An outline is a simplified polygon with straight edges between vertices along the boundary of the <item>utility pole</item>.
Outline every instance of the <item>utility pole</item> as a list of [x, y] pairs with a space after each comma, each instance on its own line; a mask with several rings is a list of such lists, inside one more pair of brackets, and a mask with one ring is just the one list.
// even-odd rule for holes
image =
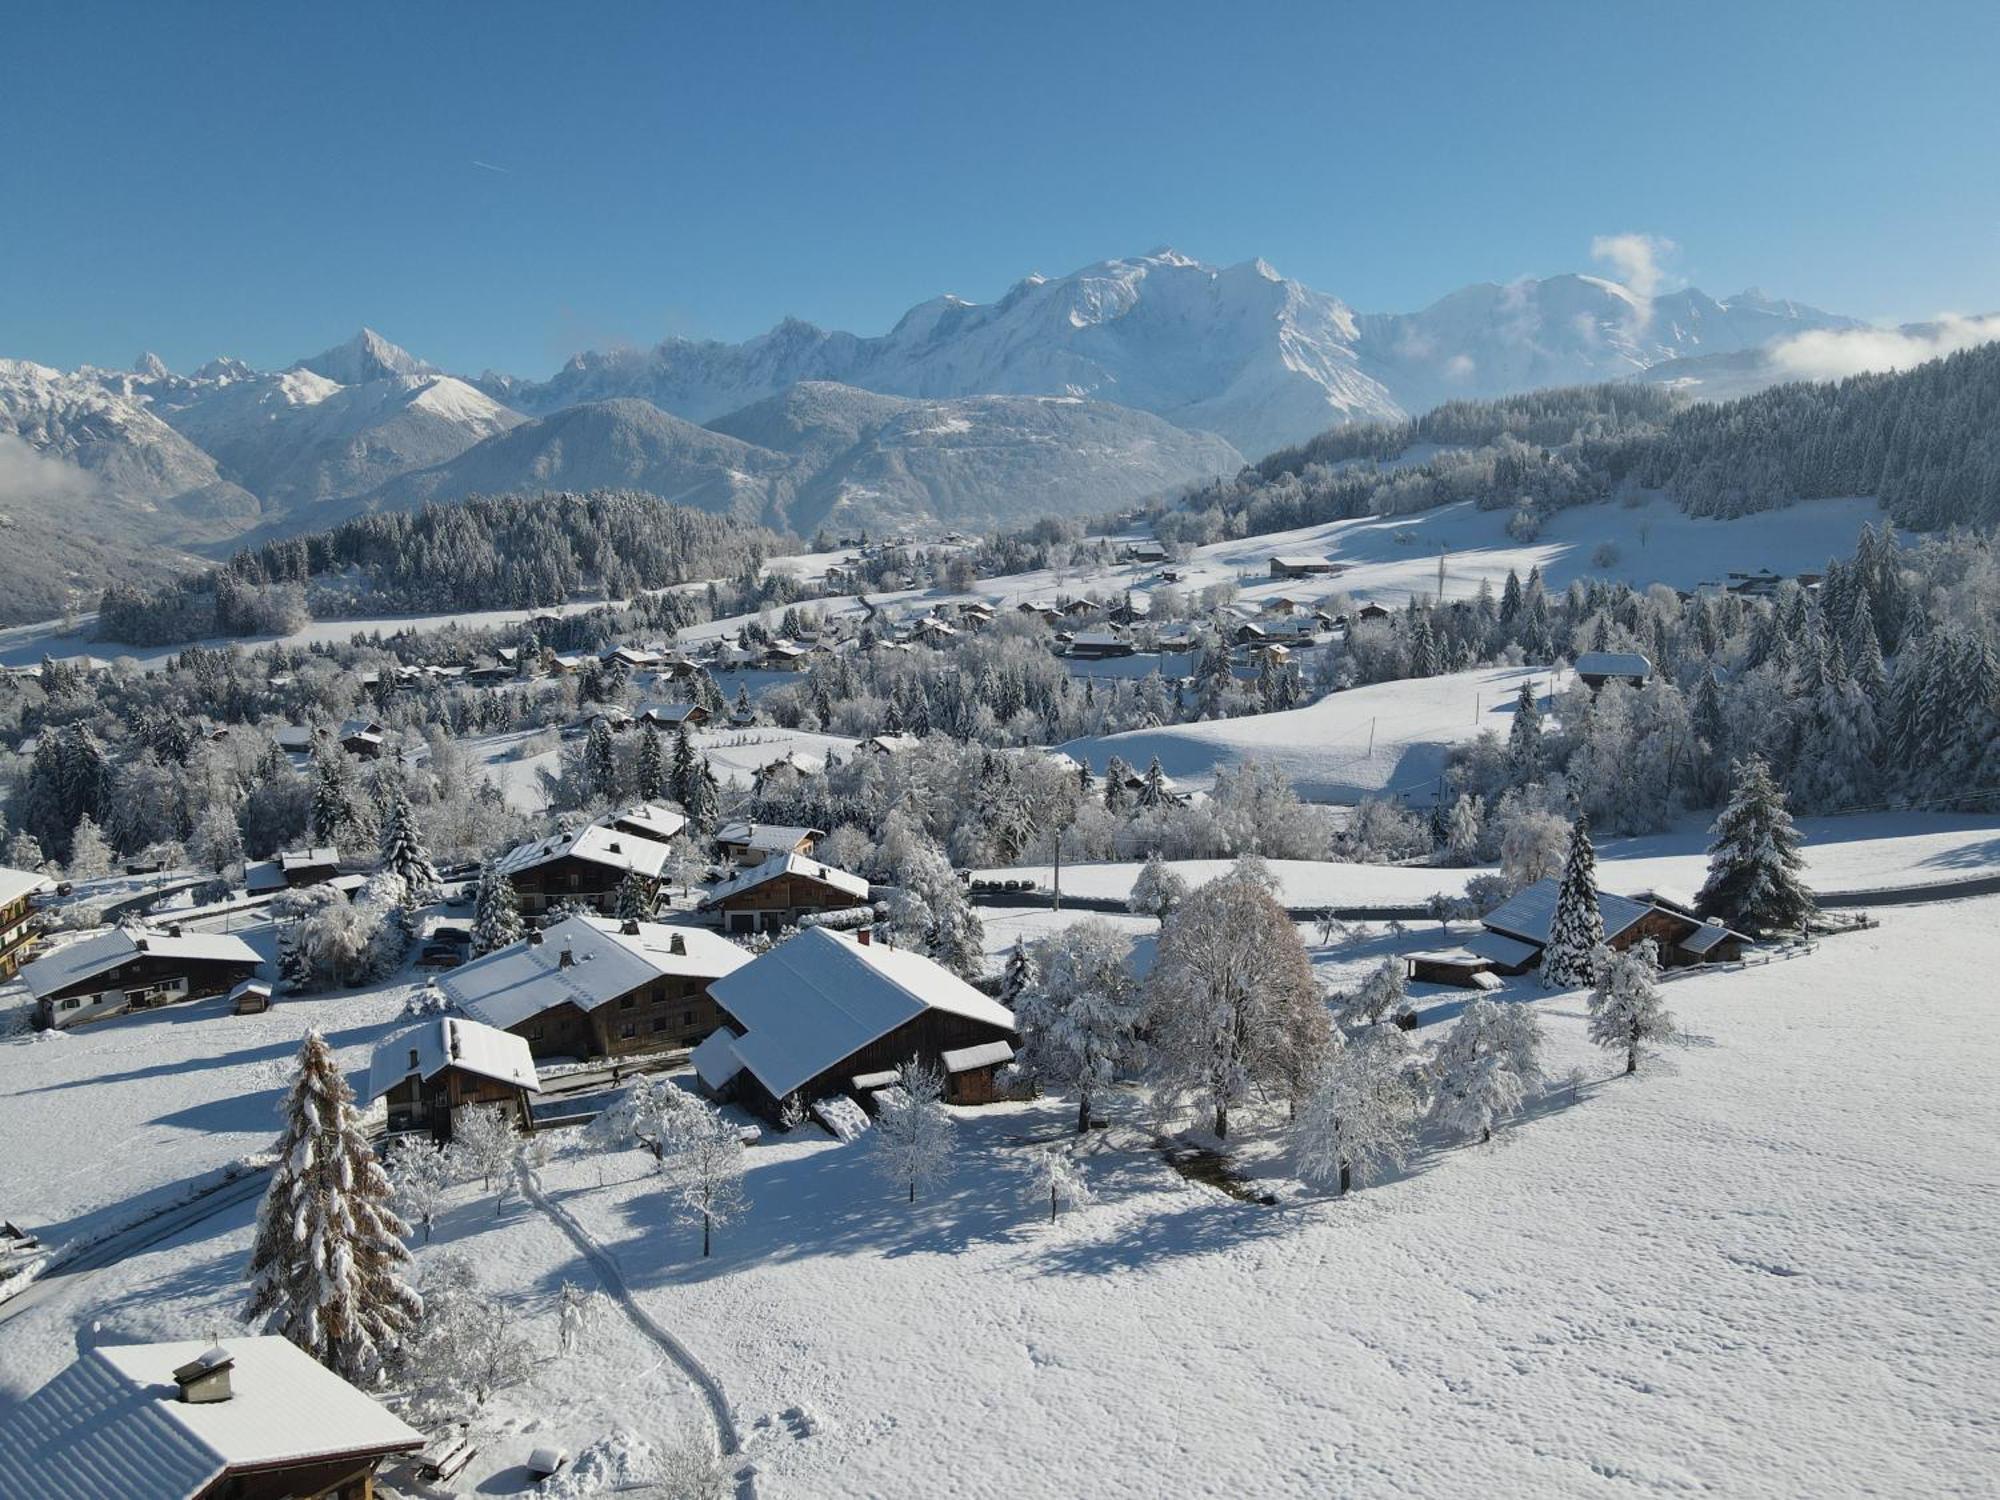
[[1447, 549], [1441, 548], [1438, 569], [1438, 591], [1437, 596], [1439, 605], [1443, 605], [1445, 594]]

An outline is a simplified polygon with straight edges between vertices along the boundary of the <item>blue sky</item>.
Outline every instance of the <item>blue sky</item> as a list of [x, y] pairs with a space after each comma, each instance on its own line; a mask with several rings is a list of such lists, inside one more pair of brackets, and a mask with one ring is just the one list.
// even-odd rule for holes
[[278, 365], [341, 340], [364, 322], [447, 368], [545, 374], [573, 349], [684, 334], [740, 339], [789, 314], [869, 334], [939, 291], [987, 300], [1031, 269], [1051, 274], [1165, 244], [1221, 264], [1257, 257], [1364, 310], [1413, 309], [1464, 283], [1588, 268], [1594, 236], [1642, 232], [1676, 242], [1668, 272], [1720, 295], [1747, 285], [1884, 320], [2000, 309], [2000, 116], [1992, 97], [2000, 5], [1409, 4], [621, 4], [69, 4], [14, 8], [0, 50], [0, 356], [122, 365], [149, 347], [183, 369], [220, 352]]

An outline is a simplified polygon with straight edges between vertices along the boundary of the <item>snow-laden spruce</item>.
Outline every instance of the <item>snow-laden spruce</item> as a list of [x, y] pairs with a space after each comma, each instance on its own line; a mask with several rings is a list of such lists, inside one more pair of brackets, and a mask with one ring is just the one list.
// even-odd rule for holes
[[1541, 1087], [1541, 1032], [1532, 1005], [1502, 1004], [1477, 993], [1467, 1001], [1458, 1019], [1433, 1056], [1431, 1114], [1443, 1127], [1464, 1138], [1487, 1141], [1500, 1123], [1514, 1114]]
[[1230, 1110], [1262, 1088], [1294, 1101], [1329, 1028], [1327, 1013], [1297, 930], [1266, 884], [1260, 863], [1244, 860], [1229, 872], [1195, 889], [1162, 925], [1155, 961], [1146, 983], [1148, 1034], [1167, 1098], [1187, 1097], [1209, 1110], [1211, 1130], [1219, 1139], [1227, 1136]]
[[900, 1065], [897, 1084], [879, 1094], [878, 1114], [870, 1137], [878, 1171], [889, 1183], [905, 1193], [909, 1202], [914, 1204], [919, 1190], [930, 1186], [942, 1178], [950, 1162], [954, 1123], [942, 1104], [943, 1077], [935, 1068], [914, 1058]]
[[978, 979], [985, 967], [983, 924], [973, 909], [968, 892], [937, 845], [910, 824], [895, 817], [884, 847], [890, 853], [895, 891], [889, 902], [890, 916], [899, 940], [965, 979]]
[[1597, 955], [1604, 942], [1603, 918], [1597, 895], [1595, 854], [1586, 819], [1579, 816], [1573, 826], [1548, 943], [1541, 961], [1541, 980], [1547, 988], [1569, 988], [1591, 983], [1596, 977]]
[[442, 885], [431, 856], [418, 831], [408, 794], [400, 778], [390, 781], [390, 806], [383, 828], [379, 868], [400, 877], [403, 882], [407, 900], [411, 906], [423, 906], [439, 900], [442, 895]]
[[1129, 965], [1130, 941], [1102, 918], [1084, 918], [1036, 946], [1038, 979], [1018, 997], [1015, 1008], [1026, 1069], [1047, 1091], [1077, 1095], [1077, 1132], [1088, 1132], [1093, 1122], [1093, 1105], [1123, 1071], [1137, 1066], [1143, 1053], [1137, 1037], [1145, 1009], [1144, 997]]
[[1802, 930], [1816, 911], [1816, 901], [1802, 879], [1801, 839], [1787, 810], [1785, 797], [1762, 758], [1754, 756], [1734, 767], [1734, 783], [1729, 803], [1713, 826], [1708, 878], [1697, 897], [1697, 910], [1760, 936]]
[[1674, 1021], [1661, 1002], [1655, 982], [1658, 970], [1657, 944], [1649, 937], [1621, 953], [1600, 950], [1599, 976], [1589, 1002], [1589, 1037], [1597, 1045], [1624, 1056], [1626, 1075], [1635, 1074], [1648, 1045], [1668, 1040], [1673, 1034]]
[[281, 1107], [284, 1127], [278, 1146], [279, 1160], [261, 1206], [248, 1272], [250, 1291], [245, 1316], [290, 1339], [336, 1373], [358, 1384], [372, 1383], [422, 1311], [422, 1299], [401, 1277], [411, 1257], [403, 1242], [410, 1229], [391, 1207], [392, 1189], [362, 1125], [345, 1077], [324, 1038], [314, 1029], [307, 1032], [299, 1054], [298, 1074]]
[[520, 911], [517, 891], [510, 879], [498, 873], [491, 861], [482, 867], [476, 893], [474, 922], [471, 935], [471, 946], [475, 956], [487, 954], [519, 940], [526, 931]]

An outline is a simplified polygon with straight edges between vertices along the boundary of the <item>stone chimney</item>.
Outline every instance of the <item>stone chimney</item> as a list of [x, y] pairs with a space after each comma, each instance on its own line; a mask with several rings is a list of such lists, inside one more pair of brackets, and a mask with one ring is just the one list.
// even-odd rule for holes
[[573, 966], [575, 959], [572, 949], [568, 941], [566, 941], [560, 953], [558, 962], [561, 969]]
[[544, 940], [541, 929], [531, 929], [526, 936], [526, 940], [530, 946], [541, 946]]
[[863, 946], [868, 946], [872, 944], [872, 927], [864, 926], [857, 930], [855, 935], [858, 943]]
[[672, 933], [669, 940], [669, 951], [671, 955], [685, 956], [687, 951], [684, 936], [679, 933]]

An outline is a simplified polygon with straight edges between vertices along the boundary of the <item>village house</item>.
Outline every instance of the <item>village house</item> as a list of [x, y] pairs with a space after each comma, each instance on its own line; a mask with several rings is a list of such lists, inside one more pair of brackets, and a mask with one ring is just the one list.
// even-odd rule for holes
[[1067, 655], [1084, 659], [1104, 659], [1132, 656], [1136, 651], [1136, 645], [1129, 635], [1117, 629], [1078, 632], [1068, 643]]
[[1126, 544], [1122, 550], [1123, 561], [1138, 564], [1152, 564], [1166, 561], [1169, 554], [1166, 545], [1157, 541], [1134, 541]]
[[719, 1022], [708, 989], [714, 981], [751, 961], [747, 951], [710, 930], [693, 926], [578, 916], [569, 918], [441, 976], [438, 987], [469, 1018], [523, 1039], [536, 1059], [601, 1057], [685, 1047], [709, 1034]]
[[369, 1076], [368, 1101], [387, 1100], [387, 1130], [392, 1133], [426, 1130], [441, 1144], [451, 1139], [458, 1110], [469, 1106], [503, 1106], [520, 1129], [533, 1130], [529, 1096], [541, 1090], [528, 1039], [474, 1020], [446, 1016], [384, 1041], [374, 1051]]
[[[1744, 934], [1653, 902], [1637, 900], [1600, 890], [1596, 893], [1607, 946], [1621, 952], [1650, 937], [1657, 943], [1661, 965], [1669, 967], [1739, 960], [1750, 941]], [[1552, 877], [1531, 884], [1481, 919], [1486, 931], [1463, 945], [1476, 955], [1487, 959], [1494, 972], [1518, 975], [1537, 965], [1548, 943], [1561, 887]]]
[[657, 886], [670, 851], [655, 839], [590, 824], [567, 834], [557, 834], [514, 847], [496, 862], [495, 871], [514, 885], [523, 915], [541, 916], [562, 902], [590, 906], [607, 915], [615, 910], [621, 886], [629, 876], [636, 876], [651, 890]]
[[724, 824], [717, 830], [713, 840], [718, 856], [740, 867], [755, 867], [772, 854], [796, 853], [809, 856], [814, 850], [817, 840], [825, 836], [823, 830], [802, 826], [768, 824], [739, 820]]
[[39, 873], [0, 867], [0, 980], [11, 978], [18, 969], [35, 934], [33, 897], [40, 891], [53, 888], [53, 881]]
[[712, 888], [697, 909], [715, 916], [728, 933], [774, 932], [797, 924], [801, 916], [855, 907], [869, 901], [869, 882], [864, 878], [815, 861], [803, 853], [773, 853], [759, 865], [739, 870], [733, 877]]
[[676, 809], [660, 804], [638, 803], [624, 809], [605, 814], [596, 820], [597, 825], [624, 834], [630, 834], [662, 844], [670, 843], [687, 828], [687, 818]]
[[260, 956], [240, 938], [225, 934], [184, 934], [176, 927], [162, 933], [140, 927], [120, 927], [49, 952], [22, 967], [19, 974], [35, 1001], [35, 1024], [42, 1029], [62, 1029], [137, 1009], [226, 993], [258, 968]]
[[245, 866], [245, 887], [248, 894], [264, 894], [287, 889], [300, 889], [336, 879], [340, 872], [338, 850], [332, 846], [316, 846], [305, 850], [283, 852], [273, 859], [253, 862]]
[[885, 756], [900, 754], [919, 747], [922, 741], [920, 736], [904, 732], [876, 734], [860, 741], [856, 747], [858, 751]]
[[828, 1096], [867, 1092], [866, 1081], [914, 1058], [940, 1068], [946, 1075], [946, 1099], [953, 1103], [985, 1102], [993, 1097], [995, 1070], [1012, 1059], [1016, 1032], [1011, 1011], [926, 957], [873, 941], [867, 931], [852, 937], [815, 926], [759, 956], [713, 986], [726, 1023], [694, 1050], [692, 1058], [704, 1090], [776, 1120], [794, 1095], [808, 1104]]
[[342, 748], [359, 759], [378, 759], [386, 747], [387, 733], [383, 725], [377, 720], [350, 719], [340, 724], [336, 737]]
[[421, 1451], [425, 1437], [281, 1335], [232, 1335], [220, 1347], [203, 1340], [85, 1347], [74, 1362], [26, 1399], [9, 1402], [0, 1413], [0, 1495], [41, 1500], [370, 1500], [377, 1468], [389, 1457]]
[[1343, 571], [1343, 566], [1323, 556], [1300, 554], [1282, 554], [1272, 556], [1269, 561], [1269, 576], [1276, 578], [1294, 578], [1336, 574]]
[[1607, 681], [1619, 680], [1634, 688], [1643, 687], [1652, 675], [1652, 664], [1645, 655], [1634, 652], [1586, 651], [1577, 656], [1574, 666], [1578, 679], [1594, 691], [1603, 687]]
[[639, 715], [640, 722], [662, 729], [677, 730], [684, 722], [691, 728], [706, 724], [711, 716], [706, 708], [691, 702], [675, 702], [648, 706]]

